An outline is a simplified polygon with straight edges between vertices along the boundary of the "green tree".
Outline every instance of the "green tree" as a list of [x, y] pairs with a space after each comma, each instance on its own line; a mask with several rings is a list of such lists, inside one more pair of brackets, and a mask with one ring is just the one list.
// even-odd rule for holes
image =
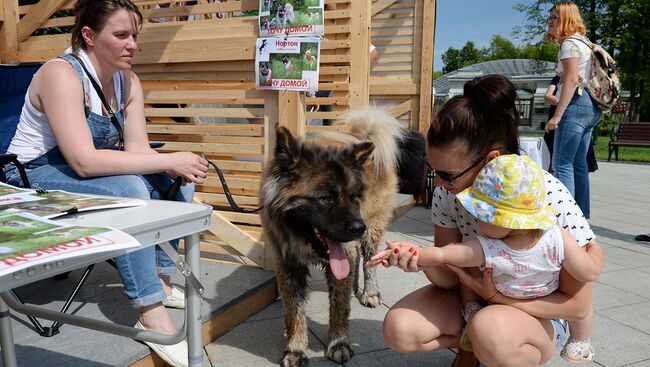
[[442, 72], [445, 74], [455, 70], [459, 69], [463, 66], [459, 50], [452, 47], [450, 47], [443, 53], [441, 57], [443, 64]]
[[472, 41], [468, 41], [460, 50], [451, 47], [444, 52], [441, 57], [444, 65], [442, 69], [443, 74], [480, 62], [485, 61], [487, 51], [484, 49], [477, 49]]
[[487, 51], [486, 60], [512, 59], [516, 59], [521, 57], [520, 50], [509, 40], [499, 35], [494, 35], [491, 41]]
[[462, 61], [462, 66], [468, 66], [484, 60], [485, 50], [481, 49], [477, 49], [472, 41], [468, 41], [463, 47], [460, 51], [460, 57]]

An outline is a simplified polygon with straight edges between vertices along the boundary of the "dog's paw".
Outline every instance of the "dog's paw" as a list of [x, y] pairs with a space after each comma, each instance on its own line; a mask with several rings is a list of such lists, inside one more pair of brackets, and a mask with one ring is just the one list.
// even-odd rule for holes
[[330, 359], [336, 362], [340, 363], [344, 363], [348, 361], [353, 357], [354, 353], [349, 343], [344, 341], [340, 341], [336, 343], [330, 343], [326, 351], [325, 356]]
[[381, 305], [381, 296], [379, 292], [362, 292], [359, 298], [359, 302], [364, 306], [371, 308], [375, 308]]
[[281, 361], [281, 367], [307, 367], [309, 363], [308, 358], [304, 352], [299, 352], [285, 351]]

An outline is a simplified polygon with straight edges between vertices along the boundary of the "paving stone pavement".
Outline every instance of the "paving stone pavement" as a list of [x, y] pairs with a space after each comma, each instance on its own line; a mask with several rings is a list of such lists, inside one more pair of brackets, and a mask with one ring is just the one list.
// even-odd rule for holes
[[[593, 302], [596, 316], [592, 340], [596, 350], [596, 359], [590, 366], [621, 366], [650, 367], [650, 243], [634, 241], [634, 235], [650, 232], [650, 165], [599, 162], [600, 169], [590, 175], [592, 215], [590, 222], [605, 252], [606, 264], [604, 272], [594, 284]], [[446, 349], [431, 353], [398, 353], [388, 348], [382, 338], [381, 323], [387, 310], [402, 296], [428, 283], [422, 273], [406, 274], [396, 268], [378, 270], [383, 305], [375, 309], [367, 309], [353, 299], [350, 323], [353, 346], [356, 353], [347, 366], [357, 367], [406, 366], [451, 366], [455, 351]], [[277, 301], [205, 347], [214, 367], [256, 367], [277, 366], [285, 343], [281, 303]], [[314, 274], [306, 312], [309, 326], [309, 349], [310, 365], [314, 367], [338, 366], [324, 357], [324, 350], [327, 340], [327, 326], [328, 310], [326, 288], [319, 272]], [[385, 238], [396, 240], [404, 239], [431, 246], [433, 237], [429, 211], [420, 207], [415, 207], [393, 222]], [[570, 365], [556, 354], [548, 366], [565, 366]]]

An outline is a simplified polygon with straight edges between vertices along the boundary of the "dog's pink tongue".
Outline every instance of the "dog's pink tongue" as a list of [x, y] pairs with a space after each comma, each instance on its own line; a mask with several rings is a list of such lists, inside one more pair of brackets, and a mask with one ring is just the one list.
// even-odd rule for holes
[[328, 246], [329, 250], [329, 262], [331, 270], [334, 276], [339, 280], [343, 279], [347, 277], [350, 271], [350, 266], [347, 258], [340, 243], [331, 240], [326, 238], [326, 242]]

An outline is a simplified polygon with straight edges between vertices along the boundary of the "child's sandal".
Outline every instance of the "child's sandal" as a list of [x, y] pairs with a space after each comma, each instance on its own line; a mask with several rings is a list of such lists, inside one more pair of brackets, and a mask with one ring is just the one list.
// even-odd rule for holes
[[466, 322], [466, 324], [462, 331], [459, 342], [460, 348], [468, 352], [473, 352], [473, 348], [469, 337], [467, 333], [467, 326], [469, 322], [476, 312], [482, 308], [482, 307], [479, 303], [474, 301], [470, 301], [464, 306], [462, 314]]
[[585, 341], [578, 340], [570, 337], [564, 346], [562, 351], [560, 355], [564, 359], [572, 363], [584, 363], [593, 361], [594, 355], [595, 355], [594, 350], [590, 343], [589, 338]]

